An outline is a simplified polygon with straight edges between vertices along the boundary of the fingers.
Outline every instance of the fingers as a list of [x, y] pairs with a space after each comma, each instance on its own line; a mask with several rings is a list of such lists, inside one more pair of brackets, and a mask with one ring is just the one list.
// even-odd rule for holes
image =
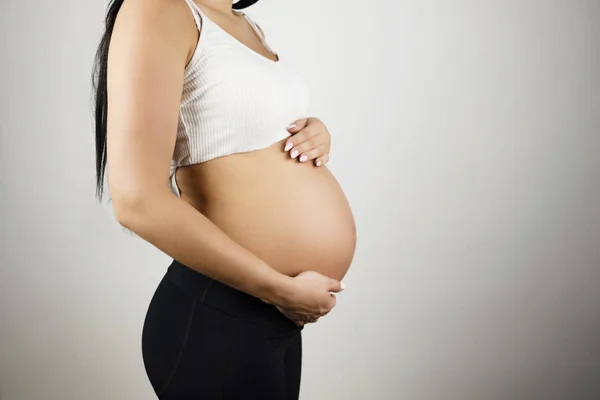
[[293, 159], [298, 154], [294, 154], [295, 151], [299, 151], [300, 155], [297, 159], [301, 162], [305, 162], [327, 155], [327, 150], [325, 145], [318, 145], [310, 150], [303, 151], [299, 148], [308, 147], [311, 145], [306, 146], [302, 146], [308, 142], [305, 142], [298, 147], [299, 150], [294, 149], [290, 154]]
[[[289, 144], [285, 147], [292, 150], [289, 153], [291, 158], [297, 158], [300, 162], [304, 162], [316, 159], [316, 158], [326, 156], [329, 152], [329, 142], [325, 140], [327, 138], [322, 135], [316, 135], [309, 138], [302, 142], [293, 144], [287, 143]], [[299, 141], [295, 138], [292, 138], [295, 142]]]
[[330, 311], [335, 307], [337, 303], [337, 299], [335, 295], [333, 294], [331, 294], [330, 307]]
[[288, 131], [293, 134], [297, 133], [298, 132], [306, 127], [309, 121], [309, 118], [305, 118], [294, 121], [288, 127]]
[[293, 310], [294, 317], [298, 317], [305, 322], [315, 322], [317, 319], [326, 315], [336, 306], [337, 301], [336, 297], [333, 293], [341, 292], [346, 286], [338, 280], [328, 277], [314, 271], [306, 270], [293, 277], [298, 293], [297, 301], [284, 306], [288, 311]]
[[329, 291], [334, 293], [338, 293], [342, 291], [346, 288], [346, 285], [342, 282], [334, 279], [330, 279], [328, 283], [328, 289]]
[[329, 160], [329, 153], [328, 153], [324, 155], [316, 158], [314, 161], [315, 166], [319, 167], [326, 164]]
[[[300, 130], [295, 128], [289, 131], [294, 134], [286, 142], [284, 149], [284, 151], [291, 151], [290, 154], [294, 154], [294, 151], [298, 151], [298, 154], [322, 144], [328, 144], [328, 138], [326, 137], [319, 138], [320, 131], [318, 126], [308, 126]], [[296, 134], [292, 132], [297, 131]], [[295, 156], [291, 157], [295, 159]]]
[[[330, 135], [327, 129], [319, 120], [309, 118], [296, 121], [287, 129], [293, 135], [285, 142], [284, 151], [289, 152], [291, 158], [297, 158], [301, 163], [323, 157], [329, 153], [330, 145]], [[326, 160], [321, 160], [319, 166], [325, 164]]]
[[322, 307], [321, 308], [318, 314], [307, 316], [307, 318], [304, 318], [305, 321], [310, 323], [319, 319], [320, 318], [325, 316], [330, 313], [337, 303], [337, 299], [335, 295], [334, 294], [330, 294], [330, 296], [329, 301], [327, 305]]

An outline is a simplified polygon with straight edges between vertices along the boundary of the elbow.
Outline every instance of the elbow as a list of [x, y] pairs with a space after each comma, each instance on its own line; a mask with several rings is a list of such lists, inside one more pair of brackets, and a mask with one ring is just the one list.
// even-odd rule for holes
[[164, 191], [140, 189], [141, 190], [127, 190], [123, 191], [117, 190], [111, 191], [111, 196], [114, 214], [118, 223], [126, 228], [135, 232], [138, 225], [148, 219], [151, 212], [156, 213], [164, 199]]
[[138, 226], [145, 223], [149, 216], [156, 214], [158, 210], [169, 207], [164, 205], [165, 201], [169, 201], [169, 193], [162, 188], [137, 187], [131, 184], [126, 190], [119, 190], [115, 187], [111, 188], [111, 195], [113, 210], [116, 219], [119, 224], [130, 230], [135, 231]]
[[112, 196], [112, 205], [114, 214], [116, 219], [119, 224], [128, 229], [133, 230], [136, 222], [144, 212], [146, 208], [145, 202], [141, 196], [129, 196], [120, 195], [116, 196]]

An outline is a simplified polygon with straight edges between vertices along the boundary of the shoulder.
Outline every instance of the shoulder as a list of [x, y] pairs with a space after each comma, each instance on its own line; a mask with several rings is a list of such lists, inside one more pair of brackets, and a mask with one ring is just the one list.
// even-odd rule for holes
[[195, 29], [194, 16], [187, 2], [183, 0], [125, 0], [122, 5], [116, 20], [115, 28], [116, 30], [119, 24], [121, 29], [126, 29], [126, 27], [149, 30], [170, 34], [185, 33]]
[[138, 44], [141, 40], [145, 43], [165, 43], [173, 47], [174, 51], [183, 51], [187, 53], [195, 44], [197, 32], [193, 14], [187, 2], [182, 0], [124, 0], [115, 22], [112, 40], [121, 40]]
[[121, 18], [136, 18], [140, 20], [151, 18], [155, 21], [164, 21], [171, 20], [175, 17], [184, 18], [189, 18], [191, 12], [190, 8], [185, 0], [124, 0], [119, 14], [124, 16]]

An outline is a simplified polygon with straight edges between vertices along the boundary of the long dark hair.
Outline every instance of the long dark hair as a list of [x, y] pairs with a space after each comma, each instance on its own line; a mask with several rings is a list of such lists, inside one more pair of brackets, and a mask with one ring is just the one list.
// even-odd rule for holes
[[107, 76], [108, 53], [111, 38], [118, 13], [124, 1], [125, 0], [111, 0], [108, 6], [105, 21], [105, 31], [102, 37], [95, 56], [94, 65], [92, 76], [95, 106], [94, 104], [94, 123], [95, 137], [96, 159], [96, 196], [99, 201], [102, 200], [104, 185], [104, 181], [107, 159], [107, 125], [108, 103]]
[[[102, 200], [107, 159], [107, 126], [108, 104], [107, 75], [108, 53], [111, 39], [117, 15], [124, 1], [125, 0], [111, 0], [108, 5], [105, 21], [105, 31], [98, 46], [95, 58], [92, 76], [94, 99], [94, 124], [96, 156], [96, 196], [99, 201]], [[259, 0], [240, 0], [232, 5], [233, 9], [244, 9], [254, 4]]]

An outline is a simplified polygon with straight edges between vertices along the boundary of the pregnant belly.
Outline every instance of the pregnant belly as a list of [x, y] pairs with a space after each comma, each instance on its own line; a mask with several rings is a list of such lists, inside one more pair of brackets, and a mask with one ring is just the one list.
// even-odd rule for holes
[[284, 144], [280, 142], [266, 149], [219, 158], [202, 164], [179, 168], [176, 176], [182, 199], [188, 202], [211, 220], [235, 241], [252, 252], [280, 272], [292, 276], [309, 269], [337, 279], [343, 279], [353, 259], [356, 242], [356, 232], [354, 219], [347, 200], [337, 181], [326, 167], [316, 167], [310, 162], [301, 164], [283, 151]]

